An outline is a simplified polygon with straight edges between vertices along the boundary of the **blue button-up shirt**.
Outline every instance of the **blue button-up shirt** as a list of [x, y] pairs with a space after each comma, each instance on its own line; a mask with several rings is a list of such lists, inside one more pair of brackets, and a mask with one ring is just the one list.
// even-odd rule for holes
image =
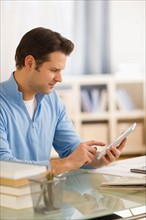
[[81, 141], [79, 136], [76, 132], [72, 123], [69, 119], [66, 113], [65, 106], [60, 98], [54, 90], [48, 95], [40, 94], [38, 93], [36, 96], [37, 103], [37, 107], [35, 112], [33, 118], [31, 119], [23, 101], [22, 93], [18, 90], [18, 86], [12, 74], [9, 80], [5, 81], [0, 84], [0, 139], [0, 159], [3, 160], [30, 163], [45, 165], [49, 166], [49, 162], [51, 149], [52, 145], [58, 153], [61, 158], [65, 157], [71, 153], [79, 144]]

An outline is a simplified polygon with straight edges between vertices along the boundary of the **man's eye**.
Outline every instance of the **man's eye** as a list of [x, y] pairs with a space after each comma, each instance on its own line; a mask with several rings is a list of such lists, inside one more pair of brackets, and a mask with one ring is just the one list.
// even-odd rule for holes
[[55, 69], [53, 69], [50, 71], [56, 73], [58, 71]]

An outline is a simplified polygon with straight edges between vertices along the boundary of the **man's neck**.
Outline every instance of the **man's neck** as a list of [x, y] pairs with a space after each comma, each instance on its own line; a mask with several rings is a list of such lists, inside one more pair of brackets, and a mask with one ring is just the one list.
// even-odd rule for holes
[[21, 70], [16, 70], [14, 73], [14, 78], [18, 86], [18, 89], [21, 93], [22, 91], [23, 96], [23, 100], [27, 100], [26, 101], [34, 99], [35, 95], [35, 93], [31, 91], [28, 85], [27, 80], [25, 77], [25, 75], [26, 75], [28, 74], [23, 72], [25, 71]]

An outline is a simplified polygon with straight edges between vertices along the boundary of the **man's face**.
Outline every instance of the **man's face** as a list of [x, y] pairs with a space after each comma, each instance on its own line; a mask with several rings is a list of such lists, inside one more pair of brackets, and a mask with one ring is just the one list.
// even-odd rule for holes
[[29, 85], [29, 87], [35, 95], [37, 93], [49, 94], [54, 87], [57, 82], [61, 82], [62, 81], [61, 72], [65, 67], [67, 56], [64, 54], [60, 52], [52, 52], [49, 56], [49, 61], [44, 62], [39, 68], [38, 70], [35, 69], [35, 65], [32, 71], [30, 73], [28, 81]]

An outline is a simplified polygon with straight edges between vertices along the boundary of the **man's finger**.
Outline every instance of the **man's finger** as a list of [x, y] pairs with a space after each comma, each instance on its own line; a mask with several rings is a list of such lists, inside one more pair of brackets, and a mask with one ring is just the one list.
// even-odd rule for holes
[[94, 146], [92, 145], [99, 146], [105, 146], [105, 143], [98, 141], [93, 141], [95, 140], [91, 141], [86, 141], [85, 143], [89, 146]]

